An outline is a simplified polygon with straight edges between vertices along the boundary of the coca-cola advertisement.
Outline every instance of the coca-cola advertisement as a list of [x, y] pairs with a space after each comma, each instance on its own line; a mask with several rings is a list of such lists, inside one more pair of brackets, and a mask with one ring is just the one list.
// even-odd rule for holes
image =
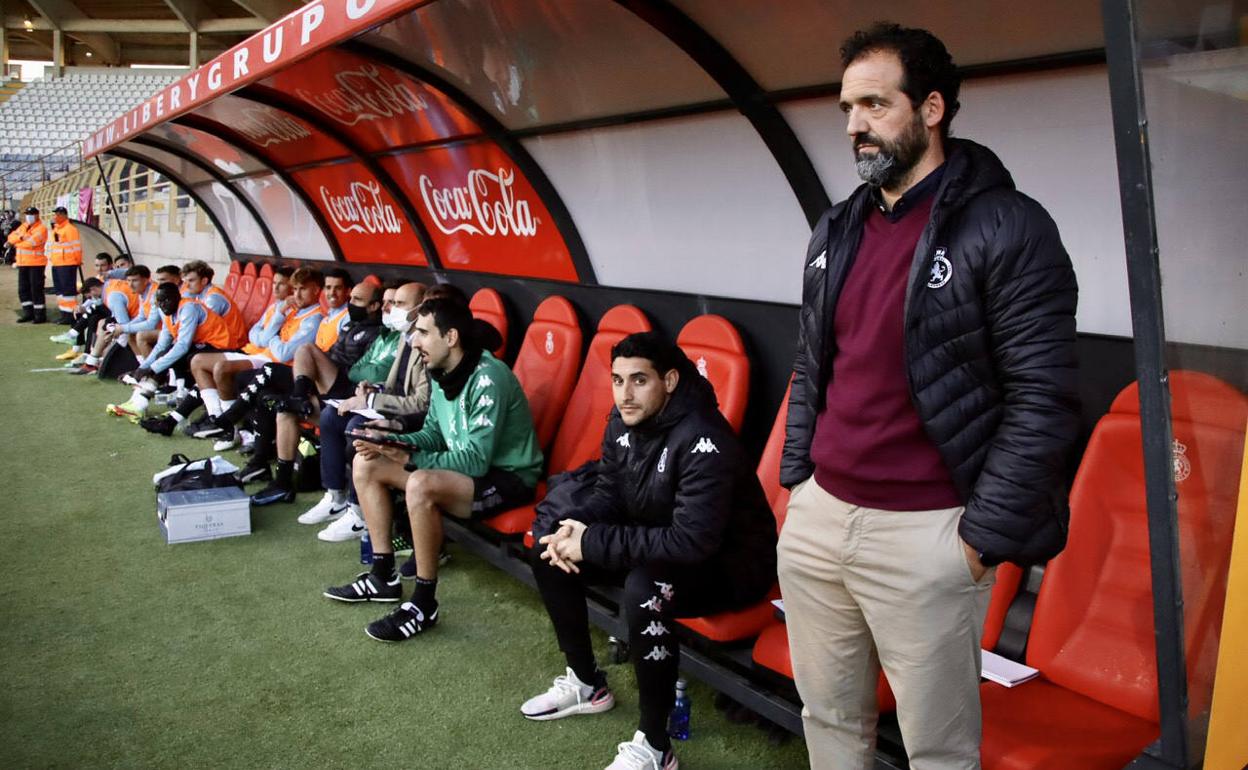
[[383, 168], [393, 176], [416, 207], [436, 247], [442, 263], [446, 268], [569, 281], [579, 280], [571, 256], [552, 217], [532, 187], [513, 162], [498, 146], [486, 140], [402, 154], [382, 159]]
[[375, 151], [457, 137], [481, 135], [479, 127], [441, 92], [389, 66], [337, 49], [328, 49], [317, 54], [295, 68], [275, 73], [261, 82], [303, 101], [338, 129], [344, 131], [362, 150]]
[[347, 149], [306, 122], [277, 108], [246, 99], [226, 95], [206, 104], [194, 111], [196, 115], [212, 120], [242, 135], [247, 141], [283, 166], [294, 165], [349, 156]]
[[321, 212], [348, 261], [400, 264], [425, 266], [428, 262], [415, 230], [405, 217], [399, 205], [372, 174], [362, 164], [351, 162], [292, 171], [292, 176]]

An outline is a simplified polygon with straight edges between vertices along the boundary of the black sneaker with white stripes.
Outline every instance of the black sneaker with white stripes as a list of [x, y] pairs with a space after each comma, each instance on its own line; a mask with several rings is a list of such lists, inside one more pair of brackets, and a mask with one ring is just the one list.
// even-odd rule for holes
[[366, 627], [365, 632], [372, 639], [383, 642], [402, 642], [430, 629], [437, 623], [437, 604], [427, 615], [421, 609], [411, 602], [404, 602], [389, 614], [371, 623]]
[[370, 572], [359, 573], [354, 581], [346, 585], [328, 588], [323, 593], [324, 597], [338, 601], [351, 603], [366, 602], [398, 602], [401, 598], [401, 588], [398, 574], [388, 581]]

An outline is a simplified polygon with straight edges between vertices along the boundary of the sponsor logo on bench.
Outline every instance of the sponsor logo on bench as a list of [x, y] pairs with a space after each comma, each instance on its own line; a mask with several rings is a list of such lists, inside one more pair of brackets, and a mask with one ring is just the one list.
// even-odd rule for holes
[[500, 167], [496, 172], [476, 168], [468, 172], [465, 186], [436, 187], [429, 176], [422, 174], [419, 181], [421, 194], [425, 207], [435, 226], [446, 235], [462, 232], [471, 235], [498, 235], [535, 236], [540, 221], [533, 216], [529, 202], [515, 195], [515, 171]]
[[366, 183], [356, 182], [351, 183], [347, 195], [332, 195], [325, 186], [320, 186], [320, 195], [326, 211], [337, 229], [344, 233], [355, 232], [375, 234], [384, 233], [398, 233], [402, 231], [402, 227], [392, 206], [384, 202], [381, 198], [380, 184], [374, 180]]
[[423, 94], [415, 93], [410, 86], [401, 82], [391, 82], [385, 79], [377, 66], [369, 64], [354, 70], [346, 70], [336, 73], [334, 78], [339, 87], [320, 93], [312, 93], [304, 89], [296, 89], [296, 94], [302, 99], [312, 104], [329, 117], [345, 126], [353, 126], [365, 120], [376, 120], [421, 112], [428, 109], [428, 103]]

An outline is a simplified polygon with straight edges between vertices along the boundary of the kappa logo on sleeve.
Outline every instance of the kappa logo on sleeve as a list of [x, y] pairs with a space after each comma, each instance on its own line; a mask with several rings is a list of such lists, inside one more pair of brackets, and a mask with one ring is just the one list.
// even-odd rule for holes
[[477, 385], [480, 387], [488, 387], [493, 385], [493, 381], [488, 374], [482, 374], [477, 381]]
[[630, 448], [630, 443], [629, 434], [625, 433], [616, 438], [616, 443], [623, 448]]
[[715, 444], [707, 437], [700, 437], [690, 452], [691, 454], [698, 453], [719, 453], [719, 451]]
[[481, 414], [474, 421], [474, 425], [481, 427], [493, 427], [494, 424], [487, 415]]
[[820, 269], [826, 269], [827, 259], [827, 250], [822, 251], [816, 258], [809, 263], [808, 267]]
[[487, 394], [482, 394], [478, 400], [477, 407], [485, 407], [487, 408], [493, 406], [494, 400]]

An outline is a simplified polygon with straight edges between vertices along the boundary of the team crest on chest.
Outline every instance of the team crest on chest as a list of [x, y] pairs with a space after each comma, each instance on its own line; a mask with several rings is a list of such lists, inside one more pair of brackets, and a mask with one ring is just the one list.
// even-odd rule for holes
[[952, 276], [952, 266], [946, 255], [948, 250], [944, 247], [938, 247], [935, 252], [930, 269], [929, 279], [926, 286], [931, 289], [937, 289], [942, 287], [948, 283]]

